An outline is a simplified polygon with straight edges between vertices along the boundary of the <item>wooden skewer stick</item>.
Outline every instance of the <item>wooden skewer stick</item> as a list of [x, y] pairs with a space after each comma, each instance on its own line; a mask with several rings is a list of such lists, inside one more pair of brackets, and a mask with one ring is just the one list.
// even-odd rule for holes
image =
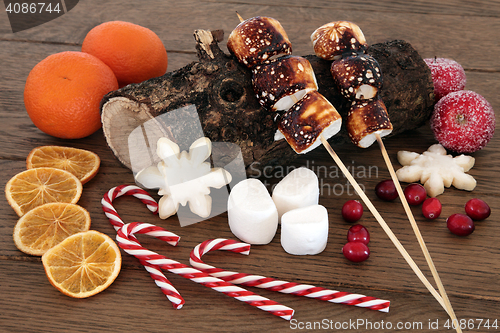
[[435, 298], [448, 313], [447, 308], [441, 296], [430, 283], [400, 242], [369, 199], [346, 167], [330, 145], [323, 135], [319, 135], [322, 143], [336, 163], [340, 168], [355, 190], [370, 211], [381, 226], [382, 228], [412, 269], [417, 276]]
[[[419, 243], [425, 258], [442, 297], [448, 313], [453, 322], [458, 323], [456, 316], [435, 266], [413, 215], [396, 174], [387, 152], [384, 144], [379, 134], [375, 134], [378, 143], [392, 179], [394, 183], [399, 196], [414, 232]], [[457, 332], [461, 332], [460, 326], [456, 325]]]

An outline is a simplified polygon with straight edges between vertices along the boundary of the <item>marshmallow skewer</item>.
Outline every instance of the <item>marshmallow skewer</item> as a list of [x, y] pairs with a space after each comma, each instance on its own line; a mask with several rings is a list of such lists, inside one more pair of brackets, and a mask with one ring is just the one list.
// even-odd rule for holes
[[171, 302], [176, 309], [180, 309], [185, 302], [179, 293], [162, 273], [161, 269], [165, 269], [242, 301], [287, 320], [292, 318], [294, 310], [271, 300], [219, 279], [212, 277], [207, 274], [143, 248], [136, 238], [134, 233], [147, 234], [167, 242], [171, 245], [176, 246], [180, 237], [162, 228], [146, 223], [133, 223], [125, 225], [112, 204], [113, 200], [124, 195], [131, 195], [141, 200], [152, 212], [156, 213], [158, 209], [158, 204], [147, 192], [134, 185], [123, 185], [111, 189], [106, 193], [101, 201], [104, 212], [117, 232], [117, 242], [124, 251], [138, 258], [158, 286]]
[[287, 320], [291, 319], [295, 311], [290, 308], [273, 301], [230, 283], [216, 277], [211, 276], [199, 270], [158, 254], [141, 246], [134, 234], [138, 233], [150, 235], [162, 239], [157, 236], [166, 230], [162, 228], [143, 223], [135, 222], [125, 225], [117, 231], [117, 241], [120, 247], [127, 253], [136, 257], [141, 261], [161, 268], [217, 291]]
[[[439, 275], [419, 229], [405, 196], [400, 183], [398, 179], [383, 142], [380, 136], [376, 133], [376, 138], [381, 150], [385, 162], [387, 166], [392, 179], [394, 183], [400, 199], [420, 246], [441, 295], [449, 315], [453, 322], [458, 322], [455, 314], [449, 299]], [[456, 331], [461, 332], [460, 325], [456, 325]]]
[[400, 242], [377, 210], [361, 188], [349, 171], [325, 138], [321, 137], [322, 142], [325, 147], [331, 156], [340, 168], [355, 190], [385, 232], [417, 276], [444, 309], [448, 312], [448, 310], [441, 296], [430, 283]]
[[373, 310], [384, 312], [389, 312], [390, 301], [380, 299], [363, 295], [331, 290], [311, 285], [301, 284], [279, 280], [262, 276], [233, 272], [217, 268], [207, 264], [202, 261], [201, 257], [208, 252], [216, 250], [225, 250], [248, 255], [250, 250], [250, 245], [233, 240], [225, 239], [209, 240], [197, 245], [190, 254], [190, 262], [192, 266], [213, 276], [234, 284], [240, 284], [245, 286], [254, 287], [300, 296], [304, 296], [334, 303], [341, 304], [352, 305]]

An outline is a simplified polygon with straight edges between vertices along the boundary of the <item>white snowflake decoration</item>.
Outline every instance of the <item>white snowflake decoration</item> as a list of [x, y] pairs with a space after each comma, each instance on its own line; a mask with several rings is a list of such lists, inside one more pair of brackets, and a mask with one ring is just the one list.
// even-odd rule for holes
[[223, 168], [211, 168], [210, 162], [204, 162], [211, 154], [211, 141], [204, 137], [197, 140], [190, 146], [189, 153], [185, 151], [180, 152], [179, 145], [166, 138], [159, 138], [157, 145], [157, 154], [161, 161], [155, 166], [151, 166], [139, 172], [134, 179], [145, 188], [154, 189], [159, 189], [158, 194], [162, 196], [159, 202], [159, 218], [165, 219], [175, 214], [180, 205], [185, 206], [189, 201], [189, 207], [192, 212], [205, 219], [211, 214], [212, 200], [209, 187], [220, 188], [231, 182], [231, 174]]
[[461, 155], [455, 157], [448, 155], [445, 148], [439, 144], [433, 144], [428, 150], [421, 154], [407, 151], [399, 151], [397, 156], [399, 163], [404, 166], [396, 171], [397, 176], [400, 181], [411, 183], [420, 181], [424, 186], [427, 192], [430, 197], [436, 197], [444, 192], [444, 187], [450, 187], [452, 184], [455, 188], [471, 191], [476, 187], [476, 181], [471, 175], [464, 173], [471, 169], [475, 163], [475, 159], [471, 156]]

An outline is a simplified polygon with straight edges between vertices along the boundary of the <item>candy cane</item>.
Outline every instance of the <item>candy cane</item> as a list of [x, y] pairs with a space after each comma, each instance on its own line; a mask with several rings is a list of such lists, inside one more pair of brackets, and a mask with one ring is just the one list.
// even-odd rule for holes
[[250, 250], [250, 245], [232, 240], [226, 239], [215, 239], [206, 241], [196, 246], [190, 254], [190, 262], [192, 266], [210, 275], [234, 284], [240, 284], [245, 286], [256, 287], [284, 293], [313, 298], [331, 302], [356, 306], [384, 312], [389, 312], [390, 301], [375, 298], [363, 295], [337, 291], [309, 285], [277, 280], [275, 279], [262, 276], [233, 272], [217, 268], [202, 262], [201, 257], [208, 252], [216, 250], [225, 250], [248, 255]]
[[190, 280], [232, 297], [287, 320], [292, 318], [294, 310], [285, 306], [218, 278], [209, 275], [192, 267], [188, 266], [144, 248], [140, 244], [134, 234], [146, 234], [155, 237], [160, 234], [163, 229], [159, 227], [152, 227], [143, 223], [134, 222], [125, 225], [121, 228], [117, 230], [117, 240], [119, 245], [122, 249], [140, 260], [179, 275]]
[[112, 204], [113, 200], [123, 195], [131, 195], [141, 200], [155, 214], [159, 208], [156, 202], [145, 190], [133, 185], [123, 185], [111, 189], [104, 196], [101, 202], [104, 212], [117, 232], [117, 240], [119, 245], [124, 251], [137, 257], [163, 292], [177, 309], [182, 307], [184, 301], [178, 292], [163, 274], [161, 270], [163, 268], [228, 295], [288, 320], [292, 318], [294, 310], [278, 303], [216, 278], [210, 276], [193, 268], [174, 261], [142, 247], [134, 234], [139, 233], [147, 234], [165, 241], [176, 247], [180, 237], [162, 228], [146, 223], [134, 223], [125, 225]]
[[[154, 213], [157, 213], [158, 209], [158, 205], [154, 199], [144, 190], [134, 185], [121, 185], [111, 189], [106, 193], [101, 201], [104, 212], [117, 232], [119, 230], [125, 225], [112, 204], [113, 200], [124, 195], [131, 195], [137, 198], [146, 205], [148, 209]], [[175, 309], [181, 309], [185, 301], [180, 294], [162, 272], [160, 267], [141, 260], [141, 262], [156, 284], [172, 304]], [[165, 230], [159, 232], [157, 235], [163, 240], [176, 247], [180, 237]]]

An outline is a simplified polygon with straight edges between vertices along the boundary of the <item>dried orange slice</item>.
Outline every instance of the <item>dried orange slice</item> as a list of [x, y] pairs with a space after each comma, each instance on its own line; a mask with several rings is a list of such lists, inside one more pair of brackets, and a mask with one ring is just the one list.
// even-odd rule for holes
[[45, 203], [54, 202], [59, 202], [76, 203], [80, 198], [82, 191], [82, 185], [78, 178], [69, 172], [60, 169], [52, 168], [36, 168], [19, 173], [10, 179], [6, 185], [5, 190], [6, 198], [11, 206], [20, 217], [30, 210]]
[[91, 230], [72, 235], [46, 252], [42, 257], [42, 261], [45, 271], [50, 282], [53, 286], [63, 293], [71, 297], [78, 298], [85, 298], [96, 294], [104, 290], [113, 282], [120, 272], [121, 266], [121, 256], [119, 248], [113, 240], [108, 236], [97, 231]]
[[42, 146], [36, 148], [31, 151], [26, 160], [27, 168], [30, 169], [42, 167], [51, 167], [60, 169], [71, 172], [73, 174], [84, 184], [93, 178], [97, 174], [100, 164], [100, 159], [98, 155], [90, 151], [71, 147], [53, 146]]
[[28, 254], [41, 256], [51, 248], [70, 236], [79, 232], [88, 231], [90, 227], [91, 221], [90, 215], [87, 210], [80, 206], [75, 204], [65, 203], [47, 203], [31, 210], [21, 217], [15, 226], [13, 236], [16, 247], [23, 252]]

